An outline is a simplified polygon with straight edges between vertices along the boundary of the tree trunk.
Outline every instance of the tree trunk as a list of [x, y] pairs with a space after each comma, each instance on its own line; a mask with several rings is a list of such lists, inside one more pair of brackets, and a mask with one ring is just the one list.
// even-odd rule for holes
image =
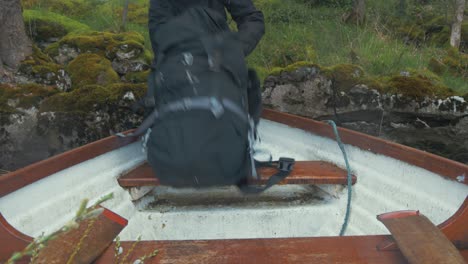
[[32, 44], [25, 32], [24, 21], [23, 21], [21, 4], [20, 0], [0, 0], [0, 62], [5, 65], [13, 69], [17, 68], [22, 60], [23, 60], [32, 53]]
[[356, 24], [359, 25], [363, 24], [365, 20], [365, 0], [354, 0], [352, 10], [348, 11], [347, 12], [343, 14], [342, 19], [343, 22]]
[[358, 24], [362, 24], [364, 22], [365, 16], [365, 0], [356, 0], [354, 1], [353, 12], [355, 16], [356, 20], [357, 25]]
[[122, 18], [122, 22], [121, 31], [126, 31], [126, 26], [128, 13], [129, 5], [129, 0], [125, 0], [123, 11]]
[[455, 17], [452, 27], [452, 30], [450, 39], [450, 43], [452, 47], [459, 48], [461, 39], [461, 29], [463, 20], [464, 12], [466, 1], [464, 0], [456, 0]]

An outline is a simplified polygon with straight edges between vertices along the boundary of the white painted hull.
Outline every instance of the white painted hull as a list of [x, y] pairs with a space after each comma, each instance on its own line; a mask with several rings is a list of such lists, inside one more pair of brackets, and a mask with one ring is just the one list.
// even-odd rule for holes
[[[52, 175], [0, 198], [0, 211], [11, 224], [20, 231], [33, 237], [54, 231], [72, 218], [82, 199], [88, 198], [96, 200], [103, 195], [113, 192], [115, 196], [113, 200], [106, 202], [104, 206], [128, 219], [129, 223], [120, 236], [122, 240], [132, 240], [141, 235], [143, 240], [168, 240], [246, 238], [306, 237], [323, 236], [337, 236], [344, 218], [347, 201], [346, 189], [341, 186], [319, 186], [325, 200], [308, 204], [287, 203], [277, 206], [273, 203], [269, 204], [247, 205], [221, 205], [171, 208], [163, 207], [147, 210], [147, 204], [153, 201], [155, 195], [146, 196], [138, 202], [132, 203], [129, 193], [118, 185], [117, 177], [146, 160], [138, 142], [125, 147], [115, 150]], [[455, 213], [468, 195], [468, 186], [398, 160], [347, 145], [346, 149], [353, 172], [359, 181], [353, 187], [352, 211], [349, 226], [345, 235], [358, 235], [387, 234], [385, 227], [376, 219], [376, 215], [390, 211], [407, 210], [419, 210], [436, 224], [443, 222]], [[343, 157], [335, 141], [270, 121], [262, 120], [260, 127], [262, 142], [261, 147], [269, 150], [275, 158], [282, 156], [292, 157], [298, 160], [324, 160], [345, 168]], [[308, 191], [307, 187], [289, 186], [275, 186], [266, 195], [275, 196], [275, 193], [292, 191], [301, 192]], [[181, 190], [186, 195], [193, 192]], [[153, 193], [159, 194], [157, 188]]]

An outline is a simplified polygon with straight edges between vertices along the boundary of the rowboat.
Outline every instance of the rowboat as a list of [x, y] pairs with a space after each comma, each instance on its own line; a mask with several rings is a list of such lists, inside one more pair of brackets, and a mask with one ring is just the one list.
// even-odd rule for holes
[[[283, 156], [295, 158], [296, 164], [290, 176], [261, 195], [243, 195], [232, 186], [203, 189], [177, 189], [161, 186], [148, 165], [139, 140], [112, 136], [37, 163], [2, 176], [0, 182], [0, 262], [6, 260], [12, 252], [19, 250], [37, 236], [57, 230], [73, 217], [82, 199], [97, 200], [107, 193], [113, 193], [115, 197], [101, 205], [123, 219], [126, 226], [119, 235], [119, 245], [125, 250], [132, 248], [128, 259], [145, 253], [150, 249], [158, 249], [160, 254], [144, 263], [406, 263], [412, 259], [450, 258], [445, 247], [453, 247], [462, 260], [468, 261], [468, 166], [422, 151], [342, 128], [337, 129], [350, 164], [348, 168], [332, 127], [323, 122], [266, 109], [259, 126], [260, 142], [258, 147], [278, 158]], [[110, 246], [94, 263], [113, 263], [114, 247]], [[261, 172], [263, 178], [251, 184], [263, 184], [266, 175], [274, 173], [270, 168]], [[344, 228], [344, 236], [339, 235]]]

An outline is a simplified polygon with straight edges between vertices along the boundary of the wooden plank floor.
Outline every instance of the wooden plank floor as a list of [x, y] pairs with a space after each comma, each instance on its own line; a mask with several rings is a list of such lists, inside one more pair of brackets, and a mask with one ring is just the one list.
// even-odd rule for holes
[[[347, 184], [347, 172], [344, 170], [330, 163], [319, 161], [297, 161], [291, 174], [279, 184]], [[160, 185], [159, 181], [148, 163], [144, 163], [136, 168], [118, 178], [119, 185], [126, 188], [132, 187], [151, 186], [156, 186]], [[250, 184], [264, 184], [272, 174], [276, 173], [276, 168], [262, 168], [258, 170], [262, 180], [253, 180]], [[353, 184], [356, 184], [357, 179], [353, 174]]]

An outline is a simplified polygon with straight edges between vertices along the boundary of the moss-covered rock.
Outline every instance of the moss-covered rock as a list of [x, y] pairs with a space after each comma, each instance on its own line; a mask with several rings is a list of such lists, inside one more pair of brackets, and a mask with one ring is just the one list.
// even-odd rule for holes
[[436, 97], [445, 98], [454, 95], [454, 91], [444, 85], [439, 77], [432, 73], [428, 71], [409, 71], [403, 72], [397, 76], [390, 77], [386, 85], [385, 89], [387, 93], [400, 94], [409, 98], [418, 100], [427, 97], [431, 98]]
[[33, 45], [33, 54], [25, 59], [20, 67], [20, 71], [22, 71], [24, 67], [29, 66], [38, 66], [42, 65], [51, 64], [53, 63], [52, 59], [44, 53], [35, 45]]
[[309, 67], [319, 67], [319, 66], [311, 62], [305, 61], [299, 61], [284, 67], [274, 67], [269, 73], [269, 75], [274, 76], [278, 76], [283, 72], [292, 72], [300, 68]]
[[109, 91], [102, 86], [98, 85], [86, 85], [67, 93], [63, 93], [57, 94], [48, 98], [41, 104], [40, 111], [43, 112], [89, 112], [104, 107], [108, 104], [109, 96]]
[[44, 79], [44, 81], [49, 80], [52, 78], [46, 75], [56, 74], [58, 73], [58, 71], [62, 69], [60, 65], [50, 62], [39, 62], [33, 59], [29, 59], [31, 60], [24, 60], [20, 66], [20, 72], [27, 75], [31, 75], [36, 78]]
[[144, 54], [144, 37], [140, 34], [136, 32], [113, 33], [107, 32], [88, 32], [86, 33], [75, 33], [67, 35], [58, 42], [50, 46], [46, 50], [47, 53], [54, 57], [59, 55], [59, 48], [64, 45], [77, 49], [78, 53], [95, 53], [112, 60], [119, 56], [124, 57], [128, 59], [137, 58]]
[[150, 70], [145, 70], [147, 71], [135, 72], [130, 72], [126, 74], [125, 73], [124, 79], [129, 82], [136, 83], [146, 83], [147, 81], [148, 76], [150, 72]]
[[[388, 28], [395, 32], [397, 36], [403, 38], [406, 42], [410, 42], [418, 45], [423, 44], [433, 45], [443, 47], [448, 46], [451, 32], [451, 23], [450, 18], [446, 16], [431, 4], [423, 5], [413, 5], [408, 11], [408, 15], [403, 18], [396, 16], [390, 18], [386, 23]], [[465, 21], [462, 25], [462, 42], [460, 46], [461, 50], [466, 50], [468, 47], [468, 33], [463, 33], [468, 30], [468, 21]]]
[[146, 85], [142, 84], [128, 84], [119, 83], [106, 86], [96, 85], [87, 85], [67, 93], [63, 93], [57, 94], [48, 98], [41, 104], [40, 111], [43, 112], [69, 112], [86, 113], [116, 107], [123, 104], [127, 101], [133, 102], [139, 98], [143, 97], [146, 92]]
[[366, 76], [365, 72], [360, 66], [351, 64], [340, 64], [327, 68], [322, 68], [322, 72], [329, 78], [331, 79], [335, 88], [340, 91], [347, 91], [353, 87], [358, 84], [364, 84], [363, 80]]
[[0, 112], [11, 113], [16, 112], [16, 108], [21, 108], [28, 109], [32, 107], [38, 108], [41, 101], [48, 97], [49, 97], [59, 92], [53, 87], [40, 85], [38, 84], [25, 84], [16, 86], [7, 84], [0, 84]]
[[362, 78], [360, 82], [365, 85], [370, 89], [375, 90], [379, 92], [384, 92], [385, 90], [385, 82], [386, 78], [384, 77], [377, 77], [371, 76], [367, 76], [363, 78]]
[[115, 103], [121, 101], [121, 100], [134, 101], [145, 96], [147, 88], [146, 84], [137, 84], [121, 83], [117, 83], [115, 84], [111, 84], [106, 87], [110, 94], [109, 98], [111, 102]]
[[71, 87], [71, 82], [70, 78], [62, 66], [57, 64], [52, 61], [52, 59], [42, 52], [37, 46], [33, 46], [33, 54], [23, 61], [19, 67], [18, 76], [25, 82], [35, 83], [47, 85], [52, 85], [56, 86], [59, 90], [64, 91], [68, 91]]
[[119, 82], [119, 76], [113, 69], [110, 61], [103, 57], [97, 54], [81, 54], [76, 58], [68, 64], [67, 71], [69, 72], [72, 82], [72, 87], [75, 89], [83, 86], [96, 84], [99, 85], [107, 85], [113, 83]]
[[107, 32], [89, 32], [82, 34], [70, 34], [61, 39], [60, 41], [49, 46], [45, 51], [52, 56], [54, 60], [62, 64], [66, 64], [80, 54], [87, 53], [95, 53], [112, 61], [112, 66], [115, 71], [122, 75], [131, 72], [144, 71], [148, 69], [151, 62], [151, 53], [144, 48], [144, 40], [143, 36], [136, 32], [113, 33]]
[[39, 10], [25, 10], [23, 13], [26, 28], [29, 34], [35, 41], [40, 42], [49, 42], [58, 41], [62, 37], [72, 32], [83, 32], [91, 30], [88, 26], [77, 21], [56, 13]]

